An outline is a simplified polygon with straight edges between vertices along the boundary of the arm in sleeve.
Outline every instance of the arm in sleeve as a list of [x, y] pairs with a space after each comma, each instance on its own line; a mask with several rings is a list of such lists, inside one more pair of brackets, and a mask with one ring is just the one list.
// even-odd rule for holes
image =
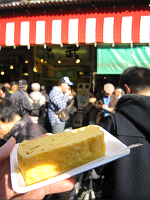
[[97, 109], [101, 111], [102, 109], [103, 101], [101, 100], [97, 100], [94, 104], [94, 105]]
[[58, 110], [62, 110], [62, 109], [66, 108], [68, 99], [68, 96], [66, 95], [60, 95], [60, 93], [58, 92], [54, 92], [56, 93], [50, 93], [50, 102], [54, 104], [52, 105], [56, 105], [54, 106], [58, 108]]
[[26, 93], [22, 99], [22, 105], [24, 109], [28, 110], [32, 110], [33, 108], [33, 107], [29, 99], [29, 97]]
[[88, 104], [85, 108], [84, 110], [88, 113], [94, 108], [94, 105], [92, 103], [88, 103]]
[[113, 113], [112, 115], [108, 116], [106, 120], [103, 122], [99, 122], [99, 126], [100, 126], [110, 133], [115, 136], [117, 135], [117, 126], [115, 116]]

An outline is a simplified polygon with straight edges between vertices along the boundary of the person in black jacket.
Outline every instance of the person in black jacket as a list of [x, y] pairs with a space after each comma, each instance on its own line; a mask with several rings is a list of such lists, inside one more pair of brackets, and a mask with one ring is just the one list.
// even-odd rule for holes
[[127, 200], [131, 199], [133, 200], [150, 199], [150, 138], [150, 70], [146, 68], [138, 67], [132, 67], [125, 70], [120, 77], [120, 87], [123, 88], [126, 94], [121, 97], [118, 101], [116, 106], [115, 113], [109, 116], [106, 121], [98, 124], [116, 137], [122, 142], [128, 146], [129, 145], [137, 143], [141, 143], [144, 145], [142, 146], [131, 150], [130, 154], [124, 157], [105, 165], [105, 179], [103, 187], [103, 199], [120, 199]]
[[31, 120], [29, 115], [27, 114], [26, 114], [21, 118], [17, 113], [17, 109], [16, 107], [9, 99], [5, 98], [0, 98], [0, 134], [1, 142], [2, 144], [6, 142], [7, 140], [13, 136], [16, 140], [17, 143], [19, 143], [26, 139], [27, 140], [29, 140], [37, 137], [47, 132], [42, 126], [38, 124], [34, 124]]
[[68, 191], [72, 189], [74, 185], [74, 179], [72, 178], [67, 179], [59, 182], [42, 187], [41, 188], [30, 191], [24, 194], [19, 194], [19, 195], [13, 191], [11, 184], [10, 175], [10, 161], [9, 156], [16, 142], [20, 142], [24, 140], [25, 139], [29, 140], [36, 137], [40, 136], [42, 134], [46, 133], [46, 131], [41, 125], [32, 123], [28, 114], [27, 114], [22, 118], [17, 114], [17, 110], [16, 107], [9, 99], [5, 98], [0, 98], [0, 186], [1, 190], [0, 191], [0, 195], [1, 199], [46, 199], [43, 197], [49, 198], [49, 194]]
[[22, 79], [18, 81], [18, 90], [15, 92], [10, 96], [10, 100], [16, 105], [18, 110], [18, 114], [22, 117], [27, 113], [29, 113], [33, 108], [32, 104], [33, 102], [33, 101], [29, 96], [27, 92], [28, 85], [26, 80], [24, 79]]

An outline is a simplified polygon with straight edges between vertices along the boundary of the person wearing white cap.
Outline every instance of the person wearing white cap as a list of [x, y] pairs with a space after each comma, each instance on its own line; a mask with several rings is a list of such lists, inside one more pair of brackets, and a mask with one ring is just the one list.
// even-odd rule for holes
[[119, 100], [122, 96], [122, 89], [118, 87], [116, 87], [114, 93], [115, 91], [115, 94]]
[[108, 83], [104, 85], [104, 91], [100, 96], [100, 98], [94, 103], [95, 107], [99, 110], [98, 111], [96, 118], [96, 123], [97, 125], [100, 121], [105, 120], [105, 118], [109, 116], [110, 114], [114, 112], [115, 107], [118, 100], [116, 96], [113, 94], [114, 90], [114, 85], [110, 83]]
[[65, 127], [65, 122], [61, 121], [58, 117], [58, 112], [64, 109], [66, 109], [68, 100], [68, 94], [67, 92], [69, 88], [69, 85], [74, 85], [66, 75], [65, 77], [61, 78], [58, 83], [58, 86], [54, 86], [50, 92], [49, 95], [50, 100], [48, 108], [48, 116], [50, 124], [52, 129], [52, 133], [55, 134], [59, 132], [63, 132]]

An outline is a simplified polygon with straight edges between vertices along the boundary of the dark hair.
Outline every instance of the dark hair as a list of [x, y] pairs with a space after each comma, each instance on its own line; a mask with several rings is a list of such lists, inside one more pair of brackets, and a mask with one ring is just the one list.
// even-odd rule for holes
[[95, 95], [97, 94], [97, 90], [95, 88], [94, 92], [92, 88], [91, 89], [90, 87], [89, 92]]
[[58, 86], [61, 86], [62, 83], [65, 83], [65, 80], [62, 78], [61, 78], [58, 83]]
[[18, 85], [16, 81], [14, 81], [10, 83], [11, 88], [13, 85]]
[[8, 99], [6, 98], [0, 98], [0, 120], [3, 122], [10, 122], [14, 120], [16, 114], [18, 113], [17, 110], [16, 106]]
[[134, 66], [134, 67], [127, 68], [120, 76], [120, 78], [119, 83], [121, 88], [124, 88], [124, 84], [127, 84], [128, 86], [132, 86], [133, 89], [135, 93], [139, 92], [149, 89], [150, 89], [150, 69], [147, 68]]

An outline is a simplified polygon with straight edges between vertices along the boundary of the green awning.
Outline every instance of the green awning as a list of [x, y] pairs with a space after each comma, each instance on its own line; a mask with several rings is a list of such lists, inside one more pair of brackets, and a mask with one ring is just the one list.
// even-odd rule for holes
[[150, 68], [150, 47], [148, 46], [141, 46], [130, 48], [124, 47], [126, 46], [122, 46], [120, 47], [109, 48], [103, 47], [98, 47], [97, 50], [97, 74], [121, 74], [126, 68], [134, 66], [145, 67]]

